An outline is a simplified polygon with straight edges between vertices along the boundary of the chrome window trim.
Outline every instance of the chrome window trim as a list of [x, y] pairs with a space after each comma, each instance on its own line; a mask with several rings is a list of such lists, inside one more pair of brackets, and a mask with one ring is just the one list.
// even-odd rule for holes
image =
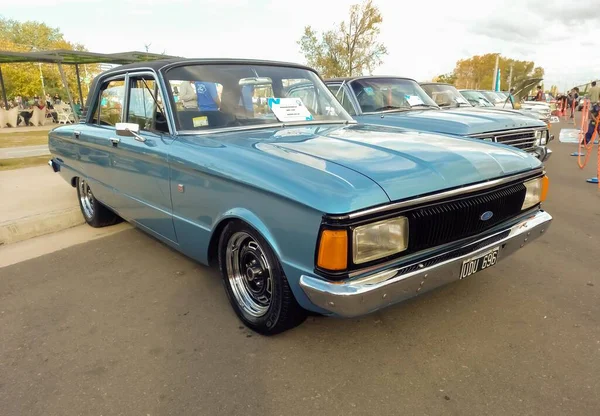
[[499, 186], [505, 184], [523, 179], [534, 178], [546, 174], [542, 167], [532, 170], [514, 175], [462, 187], [439, 193], [433, 194], [404, 201], [358, 211], [341, 215], [327, 215], [326, 218], [330, 220], [353, 220], [361, 217], [386, 213], [390, 211], [406, 208], [417, 205], [434, 202], [462, 195], [476, 192]]
[[[163, 114], [167, 120], [167, 124], [170, 131], [166, 133], [168, 135], [173, 135], [174, 127], [172, 124], [171, 118], [167, 115], [172, 110], [167, 107], [167, 100], [164, 98], [165, 96], [162, 83], [160, 82], [160, 78], [154, 71], [143, 69], [138, 71], [139, 70], [135, 69], [127, 72], [129, 79], [126, 88], [126, 94], [129, 99], [131, 86], [129, 82], [133, 76], [133, 78], [140, 76], [149, 76], [153, 77], [155, 84], [160, 92], [162, 96], [163, 100], [163, 109], [167, 114]], [[129, 100], [128, 98], [127, 107], [124, 111], [123, 117], [127, 117], [129, 114]], [[163, 132], [151, 131], [150, 132], [157, 134], [166, 134]]]

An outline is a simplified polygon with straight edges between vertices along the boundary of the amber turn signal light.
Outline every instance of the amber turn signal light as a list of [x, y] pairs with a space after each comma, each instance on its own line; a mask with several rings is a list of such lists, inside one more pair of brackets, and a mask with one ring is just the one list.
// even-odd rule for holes
[[345, 270], [347, 268], [348, 250], [348, 234], [346, 230], [323, 230], [321, 234], [317, 262], [318, 267], [326, 270], [337, 271]]
[[546, 176], [545, 175], [542, 179], [542, 189], [540, 199], [541, 202], [545, 201], [548, 193], [549, 185], [549, 178]]

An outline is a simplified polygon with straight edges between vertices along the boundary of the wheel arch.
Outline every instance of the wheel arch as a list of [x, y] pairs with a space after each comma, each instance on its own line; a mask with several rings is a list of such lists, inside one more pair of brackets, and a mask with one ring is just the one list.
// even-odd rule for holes
[[275, 238], [265, 223], [253, 212], [245, 208], [234, 208], [226, 212], [215, 221], [215, 225], [211, 234], [208, 247], [207, 259], [209, 265], [213, 265], [217, 264], [218, 256], [218, 248], [220, 237], [223, 231], [228, 224], [234, 221], [243, 221], [260, 234], [268, 243], [281, 262], [281, 252]]

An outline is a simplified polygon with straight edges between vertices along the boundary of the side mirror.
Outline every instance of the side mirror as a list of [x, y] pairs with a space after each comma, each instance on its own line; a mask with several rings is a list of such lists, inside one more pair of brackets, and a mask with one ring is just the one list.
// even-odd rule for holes
[[130, 137], [135, 137], [134, 133], [139, 133], [139, 125], [136, 123], [116, 123], [116, 129], [117, 135], [121, 136]]
[[133, 137], [138, 141], [143, 142], [147, 140], [138, 134], [140, 129], [139, 125], [136, 123], [116, 123], [116, 132], [118, 136]]

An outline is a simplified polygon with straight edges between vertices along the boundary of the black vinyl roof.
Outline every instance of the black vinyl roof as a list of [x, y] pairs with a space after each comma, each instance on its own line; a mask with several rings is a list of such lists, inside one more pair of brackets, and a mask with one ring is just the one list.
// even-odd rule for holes
[[357, 75], [359, 76], [347, 77], [341, 77], [331, 78], [325, 79], [325, 82], [351, 82], [356, 80], [365, 79], [400, 79], [411, 80], [416, 82], [414, 79], [405, 77], [389, 75]]
[[207, 65], [211, 64], [216, 65], [222, 64], [226, 65], [231, 64], [259, 65], [282, 66], [307, 69], [311, 71], [315, 70], [302, 64], [266, 60], [254, 59], [224, 58], [171, 58], [167, 59], [162, 59], [146, 62], [137, 62], [113, 68], [101, 74], [104, 76], [111, 73], [116, 73], [138, 68], [151, 69], [158, 72], [160, 70], [169, 67], [198, 64], [199, 65], [205, 64]]

